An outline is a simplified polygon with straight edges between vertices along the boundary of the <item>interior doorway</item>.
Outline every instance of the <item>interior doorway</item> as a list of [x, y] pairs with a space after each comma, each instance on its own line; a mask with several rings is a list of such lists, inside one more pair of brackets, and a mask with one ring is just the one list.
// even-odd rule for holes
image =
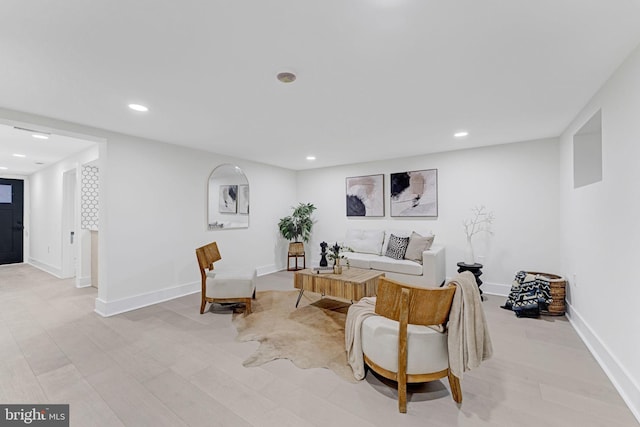
[[24, 223], [24, 181], [20, 180], [0, 178], [0, 264], [23, 263]]

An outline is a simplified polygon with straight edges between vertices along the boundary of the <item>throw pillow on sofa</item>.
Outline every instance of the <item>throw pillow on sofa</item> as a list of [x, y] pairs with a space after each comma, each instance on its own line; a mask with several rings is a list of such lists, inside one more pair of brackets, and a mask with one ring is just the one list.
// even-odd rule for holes
[[431, 248], [435, 235], [422, 236], [416, 232], [412, 232], [411, 236], [410, 236], [404, 259], [411, 260], [422, 264], [423, 258], [423, 252]]
[[409, 242], [409, 237], [399, 237], [391, 234], [388, 245], [387, 250], [385, 254], [388, 257], [395, 259], [403, 259], [405, 256]]

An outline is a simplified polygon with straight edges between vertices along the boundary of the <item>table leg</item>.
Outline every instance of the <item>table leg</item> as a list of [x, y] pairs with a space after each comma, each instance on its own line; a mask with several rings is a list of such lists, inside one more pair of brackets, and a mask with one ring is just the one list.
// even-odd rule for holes
[[297, 308], [300, 300], [303, 294], [304, 290], [305, 289], [301, 288], [297, 299], [295, 307]]

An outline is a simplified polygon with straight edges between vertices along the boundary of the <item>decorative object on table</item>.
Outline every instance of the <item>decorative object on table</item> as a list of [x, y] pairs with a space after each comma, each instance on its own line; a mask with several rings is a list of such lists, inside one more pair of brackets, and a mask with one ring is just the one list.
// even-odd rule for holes
[[384, 217], [384, 174], [353, 177], [346, 177], [346, 217], [352, 217], [364, 216], [371, 217]]
[[[314, 222], [311, 217], [316, 208], [312, 203], [300, 203], [297, 207], [293, 208], [292, 214], [280, 219], [278, 226], [281, 235], [286, 239], [295, 242], [290, 243], [288, 253], [287, 268], [289, 271], [297, 269], [297, 257], [303, 257], [303, 269], [306, 261], [303, 243], [299, 241], [300, 238], [304, 242], [308, 242], [311, 234], [312, 227]], [[292, 257], [296, 259], [296, 265], [292, 270], [289, 266], [289, 262]]]
[[464, 263], [470, 265], [475, 263], [475, 257], [472, 240], [474, 235], [483, 232], [493, 235], [491, 228], [494, 218], [493, 212], [488, 212], [484, 205], [473, 207], [472, 210], [472, 217], [463, 221], [463, 225], [467, 240], [467, 245], [464, 259]]
[[532, 317], [536, 318], [540, 316], [541, 312], [547, 310], [552, 301], [550, 290], [549, 278], [542, 274], [519, 271], [515, 276], [510, 293], [505, 304], [502, 308], [514, 311], [517, 317]]
[[438, 217], [437, 189], [437, 169], [424, 170], [395, 173], [391, 173], [391, 217]]
[[321, 251], [321, 259], [319, 263], [320, 268], [321, 267], [326, 267], [328, 266], [328, 262], [326, 258], [327, 254], [326, 250], [328, 245], [328, 244], [324, 241], [320, 243]]
[[333, 246], [330, 247], [330, 251], [328, 255], [329, 259], [333, 260], [334, 266], [334, 274], [342, 274], [342, 267], [340, 264], [340, 260], [346, 258], [341, 252], [352, 252], [351, 248], [342, 246], [336, 242]]
[[237, 213], [237, 199], [238, 185], [220, 185], [219, 190], [219, 213]]
[[287, 359], [293, 362], [296, 367], [301, 369], [318, 368], [328, 369], [350, 384], [356, 382], [351, 369], [347, 362], [344, 346], [345, 338], [344, 331], [346, 312], [350, 303], [329, 298], [318, 299], [317, 295], [312, 294], [303, 296], [297, 309], [295, 303], [299, 293], [296, 289], [287, 291], [259, 291], [253, 305], [253, 311], [251, 315], [242, 318], [242, 313], [234, 313], [232, 321], [238, 332], [237, 340], [242, 342], [253, 341], [260, 344], [257, 348], [242, 364], [246, 367], [260, 366], [277, 359]]
[[483, 298], [482, 296], [483, 292], [480, 286], [481, 286], [483, 282], [480, 278], [482, 271], [483, 265], [479, 263], [468, 264], [464, 262], [458, 262], [457, 264], [458, 268], [457, 272], [460, 273], [467, 271], [471, 272], [473, 274], [482, 300]]

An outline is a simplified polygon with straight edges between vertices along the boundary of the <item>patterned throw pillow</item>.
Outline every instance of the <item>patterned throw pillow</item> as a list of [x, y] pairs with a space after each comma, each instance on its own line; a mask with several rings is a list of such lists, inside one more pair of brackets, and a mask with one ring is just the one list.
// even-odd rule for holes
[[408, 245], [409, 241], [409, 237], [399, 237], [391, 234], [388, 245], [387, 250], [385, 254], [388, 257], [395, 259], [403, 259], [405, 255]]

